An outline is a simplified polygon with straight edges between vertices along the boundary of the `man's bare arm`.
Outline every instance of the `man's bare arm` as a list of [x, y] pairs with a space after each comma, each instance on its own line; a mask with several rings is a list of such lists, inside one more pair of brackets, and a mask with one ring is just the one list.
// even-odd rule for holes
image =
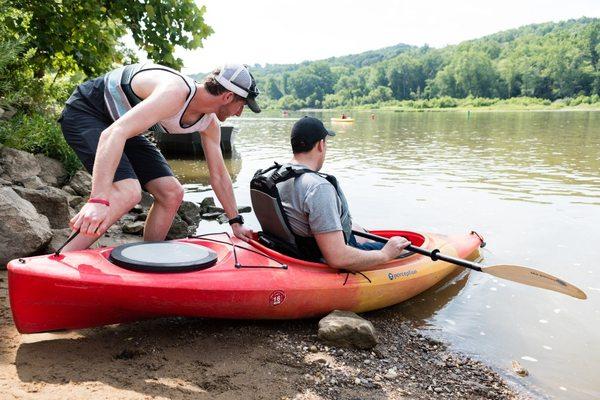
[[[213, 120], [206, 131], [202, 132], [201, 137], [203, 149], [209, 170], [211, 187], [212, 187], [228, 218], [232, 218], [238, 215], [237, 205], [230, 176], [226, 168], [220, 145], [220, 126]], [[252, 230], [246, 228], [242, 225], [235, 223], [232, 227], [235, 236], [246, 241], [252, 237]]]
[[359, 271], [366, 270], [391, 260], [399, 256], [403, 249], [410, 243], [405, 238], [399, 237], [392, 237], [381, 250], [361, 250], [348, 245], [345, 243], [342, 231], [326, 232], [314, 235], [321, 252], [328, 265], [334, 268], [355, 271]]

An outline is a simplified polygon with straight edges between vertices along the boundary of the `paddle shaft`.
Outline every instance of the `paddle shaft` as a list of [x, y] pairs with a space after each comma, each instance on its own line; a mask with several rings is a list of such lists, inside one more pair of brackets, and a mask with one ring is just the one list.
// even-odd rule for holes
[[[444, 261], [467, 268], [477, 271], [482, 272], [482, 268], [479, 264], [462, 259], [457, 258], [443, 254], [441, 254], [439, 249], [435, 249], [431, 251], [425, 249], [411, 244], [406, 247], [407, 250], [422, 255], [430, 257], [434, 261], [440, 260]], [[359, 236], [383, 243], [387, 243], [389, 239], [384, 237], [365, 232], [353, 230], [353, 235]]]

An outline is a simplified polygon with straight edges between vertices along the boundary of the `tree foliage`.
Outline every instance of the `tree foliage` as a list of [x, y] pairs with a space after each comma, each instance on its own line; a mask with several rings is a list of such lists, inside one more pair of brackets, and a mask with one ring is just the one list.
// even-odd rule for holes
[[[359, 54], [291, 65], [269, 65], [254, 70], [260, 85], [269, 85], [276, 81], [282, 95], [269, 89], [266, 97], [279, 100], [278, 107], [336, 107], [383, 103], [392, 101], [431, 100], [427, 104], [457, 105], [448, 98], [466, 99], [496, 98], [503, 99], [526, 96], [548, 100], [581, 98], [600, 95], [600, 19], [581, 18], [577, 20], [530, 25], [439, 49], [401, 45]], [[270, 97], [272, 92], [280, 97]]]
[[63, 74], [81, 71], [88, 76], [99, 74], [108, 70], [116, 63], [132, 60], [134, 54], [121, 43], [121, 38], [129, 32], [138, 47], [146, 52], [149, 58], [157, 62], [177, 68], [182, 66], [182, 61], [173, 55], [177, 45], [185, 49], [193, 49], [201, 46], [202, 40], [212, 33], [212, 29], [203, 22], [204, 7], [198, 8], [192, 0], [120, 0], [106, 1], [84, 0], [48, 0], [42, 1], [20, 0], [0, 0], [0, 13], [8, 39], [23, 40], [24, 53], [33, 52], [28, 64], [36, 78], [40, 78], [48, 72]]

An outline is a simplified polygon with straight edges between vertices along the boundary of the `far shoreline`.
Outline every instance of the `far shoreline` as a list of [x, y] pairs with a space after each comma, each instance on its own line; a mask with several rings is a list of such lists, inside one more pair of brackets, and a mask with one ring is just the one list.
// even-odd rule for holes
[[600, 112], [600, 105], [591, 107], [554, 107], [550, 106], [546, 107], [517, 107], [513, 108], [507, 107], [464, 107], [430, 108], [417, 108], [399, 107], [365, 108], [361, 107], [329, 108], [303, 108], [296, 110], [291, 110], [279, 108], [268, 108], [263, 111], [296, 112], [358, 112], [362, 113], [373, 112], [392, 112], [403, 113], [401, 112], [416, 113], [443, 112], [573, 112]]

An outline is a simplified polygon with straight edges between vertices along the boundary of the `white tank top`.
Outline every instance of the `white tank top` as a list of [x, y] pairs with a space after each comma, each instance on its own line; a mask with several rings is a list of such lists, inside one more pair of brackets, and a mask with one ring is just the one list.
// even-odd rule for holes
[[130, 85], [134, 76], [141, 71], [148, 70], [163, 70], [174, 74], [182, 78], [189, 90], [187, 97], [183, 106], [177, 113], [163, 120], [149, 129], [153, 131], [174, 134], [181, 134], [205, 131], [213, 120], [219, 125], [219, 121], [214, 113], [205, 114], [192, 124], [188, 126], [183, 125], [182, 119], [184, 114], [197, 91], [196, 83], [192, 78], [182, 74], [175, 70], [165, 66], [149, 63], [139, 63], [121, 67], [106, 74], [104, 78], [105, 87], [104, 90], [104, 96], [106, 104], [112, 119], [115, 121], [140, 102], [142, 101], [133, 91]]

